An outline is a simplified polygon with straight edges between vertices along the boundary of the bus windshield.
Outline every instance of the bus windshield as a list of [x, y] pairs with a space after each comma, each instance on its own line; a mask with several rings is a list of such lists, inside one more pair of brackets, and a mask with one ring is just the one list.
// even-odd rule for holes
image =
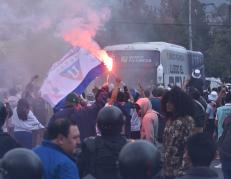
[[157, 67], [160, 63], [160, 53], [159, 51], [151, 50], [117, 50], [115, 51], [108, 51], [108, 54], [114, 59], [113, 72], [116, 75], [122, 78], [123, 81], [130, 87], [136, 87], [139, 82], [144, 86], [149, 86], [153, 84], [156, 84], [157, 78], [156, 80], [157, 72]]

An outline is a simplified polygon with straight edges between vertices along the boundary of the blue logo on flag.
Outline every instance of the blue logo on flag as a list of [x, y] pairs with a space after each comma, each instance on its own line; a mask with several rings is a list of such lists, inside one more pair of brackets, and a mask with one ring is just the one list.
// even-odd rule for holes
[[79, 81], [83, 79], [83, 77], [79, 61], [79, 59], [74, 62], [76, 63], [74, 63], [67, 68], [59, 74], [62, 76], [69, 79], [74, 80], [74, 81], [79, 80]]

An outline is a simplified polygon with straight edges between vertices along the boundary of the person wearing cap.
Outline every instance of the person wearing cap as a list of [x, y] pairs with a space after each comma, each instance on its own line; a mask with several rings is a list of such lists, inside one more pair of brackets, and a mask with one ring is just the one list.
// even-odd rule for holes
[[71, 93], [67, 95], [65, 99], [65, 107], [61, 110], [55, 113], [54, 114], [50, 120], [51, 121], [52, 121], [58, 118], [63, 118], [71, 116], [74, 112], [78, 110], [79, 100], [76, 94], [75, 93]]
[[76, 107], [77, 109], [81, 108], [78, 106], [80, 105], [79, 102], [80, 104], [80, 99], [78, 97], [75, 93], [71, 93], [67, 95], [65, 102], [65, 106], [68, 107]]
[[207, 105], [206, 112], [206, 116], [205, 131], [211, 136], [213, 136], [214, 131], [215, 127], [215, 117], [217, 105], [216, 106], [216, 101], [218, 98], [218, 93], [216, 91], [212, 91], [208, 96], [209, 103]]
[[107, 86], [103, 86], [102, 88], [98, 90], [97, 94], [95, 96], [95, 103], [90, 106], [85, 107], [80, 110], [75, 112], [72, 117], [74, 119], [75, 119], [79, 127], [81, 135], [81, 141], [86, 138], [92, 136], [96, 136], [96, 120], [98, 112], [106, 105], [104, 104], [111, 105], [112, 105], [116, 99], [119, 90], [119, 86], [121, 81], [120, 79], [116, 79], [115, 87], [114, 88], [112, 92], [111, 98], [109, 98], [109, 93], [108, 88]]
[[192, 75], [187, 85], [187, 87], [193, 87], [199, 90], [200, 94], [203, 94], [203, 88], [204, 84], [202, 79], [201, 78], [202, 74], [201, 76], [201, 71], [199, 69], [195, 69], [192, 73]]

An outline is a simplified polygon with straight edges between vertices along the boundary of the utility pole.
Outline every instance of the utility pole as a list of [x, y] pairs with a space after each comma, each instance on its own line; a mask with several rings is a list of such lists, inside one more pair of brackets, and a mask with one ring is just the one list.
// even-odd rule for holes
[[228, 7], [228, 24], [231, 24], [231, 4], [229, 4]]
[[192, 2], [193, 1], [189, 0], [189, 49], [192, 50], [193, 50], [192, 37], [192, 13], [191, 15], [192, 7]]

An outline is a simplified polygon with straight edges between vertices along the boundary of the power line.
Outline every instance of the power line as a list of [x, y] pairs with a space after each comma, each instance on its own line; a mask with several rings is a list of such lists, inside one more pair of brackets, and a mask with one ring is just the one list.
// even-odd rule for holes
[[[132, 24], [143, 25], [148, 24], [152, 25], [167, 26], [187, 26], [188, 28], [189, 24], [187, 23], [163, 23], [147, 22], [139, 22], [123, 21], [112, 21], [109, 23], [118, 24]], [[193, 26], [203, 26], [218, 27], [231, 27], [231, 24], [217, 24], [210, 23], [206, 24], [190, 24]]]

